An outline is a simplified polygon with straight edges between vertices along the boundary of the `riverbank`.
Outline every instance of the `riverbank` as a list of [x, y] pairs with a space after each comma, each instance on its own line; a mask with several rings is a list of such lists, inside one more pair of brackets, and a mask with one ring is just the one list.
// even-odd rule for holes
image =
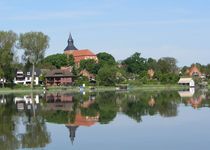
[[[43, 87], [37, 87], [32, 90], [28, 87], [18, 88], [14, 89], [8, 88], [2, 88], [0, 89], [0, 93], [29, 93], [33, 92], [37, 93], [48, 92], [81, 92], [79, 87], [69, 87], [63, 86], [59, 87], [55, 86], [57, 87], [49, 87], [48, 90], [44, 90]], [[188, 87], [182, 87], [178, 85], [143, 85], [139, 86], [130, 86], [128, 90], [137, 90], [150, 91], [167, 90], [180, 90]], [[97, 86], [93, 88], [89, 87], [84, 88], [83, 92], [95, 92], [112, 91], [116, 91], [116, 87], [112, 86], [113, 87]], [[210, 86], [208, 87], [209, 89], [210, 87]]]

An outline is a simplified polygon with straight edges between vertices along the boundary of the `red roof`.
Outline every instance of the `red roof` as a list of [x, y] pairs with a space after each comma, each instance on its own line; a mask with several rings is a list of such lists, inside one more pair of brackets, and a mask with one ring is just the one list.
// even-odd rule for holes
[[68, 127], [68, 125], [73, 126], [87, 126], [88, 127], [93, 125], [98, 122], [99, 115], [98, 115], [94, 117], [82, 116], [81, 114], [77, 114], [75, 117], [75, 121], [72, 125], [72, 123], [67, 124]]
[[83, 50], [77, 50], [73, 51], [72, 55], [75, 57], [84, 56], [96, 56], [94, 53], [87, 49]]
[[81, 60], [88, 59], [89, 56], [91, 60], [92, 59], [97, 59], [97, 58], [96, 54], [95, 54], [89, 50], [87, 49], [83, 49], [85, 50], [72, 50], [74, 51], [71, 50], [63, 52], [68, 55], [71, 55], [69, 54], [73, 55], [74, 58], [76, 63], [80, 62]]

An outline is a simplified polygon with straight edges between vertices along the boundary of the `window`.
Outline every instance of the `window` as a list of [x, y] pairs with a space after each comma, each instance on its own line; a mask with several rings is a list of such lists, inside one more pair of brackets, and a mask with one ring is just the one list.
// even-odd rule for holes
[[30, 75], [30, 72], [27, 72], [27, 75]]

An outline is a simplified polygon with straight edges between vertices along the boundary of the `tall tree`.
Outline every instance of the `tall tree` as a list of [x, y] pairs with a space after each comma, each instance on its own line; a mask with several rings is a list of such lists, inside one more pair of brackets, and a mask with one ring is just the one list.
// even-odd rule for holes
[[16, 33], [15, 33], [12, 31], [0, 31], [0, 80], [2, 77], [3, 81], [2, 84], [4, 88], [4, 80], [7, 79], [11, 80], [12, 78], [12, 69], [14, 53], [13, 51], [17, 37]]
[[158, 60], [158, 67], [161, 73], [176, 73], [178, 67], [177, 66], [177, 60], [175, 58], [171, 57], [164, 57]]
[[100, 67], [104, 66], [105, 65], [115, 65], [116, 63], [115, 59], [112, 55], [105, 52], [100, 52], [102, 53], [98, 53], [97, 56], [99, 63]]
[[135, 53], [131, 56], [124, 60], [122, 63], [123, 64], [126, 66], [127, 70], [127, 72], [132, 73], [140, 73], [141, 71], [145, 71], [146, 69], [146, 59], [142, 57], [141, 58], [141, 53], [135, 52], [137, 53]]
[[100, 85], [111, 86], [115, 85], [116, 81], [116, 77], [117, 69], [115, 67], [106, 65], [107, 66], [105, 66], [101, 68], [100, 69], [98, 72], [97, 78], [100, 84]]
[[31, 87], [33, 90], [34, 82], [34, 73], [35, 65], [39, 62], [44, 58], [45, 51], [49, 46], [49, 37], [41, 32], [27, 32], [29, 33], [20, 34], [19, 41], [19, 47], [25, 50], [24, 54], [25, 58], [27, 58], [32, 64], [32, 76]]

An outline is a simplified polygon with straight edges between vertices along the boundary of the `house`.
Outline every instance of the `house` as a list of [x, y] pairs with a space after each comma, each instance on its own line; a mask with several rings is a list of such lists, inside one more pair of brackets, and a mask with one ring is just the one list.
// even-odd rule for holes
[[191, 77], [201, 77], [202, 75], [202, 74], [198, 68], [197, 69], [196, 65], [194, 65], [189, 69], [187, 70], [187, 74]]
[[14, 100], [17, 110], [29, 110], [36, 109], [34, 110], [38, 109], [39, 105], [39, 95], [36, 95], [33, 100], [30, 95], [26, 95], [23, 97], [15, 97]]
[[48, 93], [45, 95], [46, 105], [43, 109], [46, 111], [67, 111], [65, 112], [73, 111], [73, 95], [68, 93]]
[[86, 70], [82, 70], [81, 72], [80, 70], [80, 75], [87, 77], [90, 81], [94, 81], [96, 77], [95, 75], [91, 73]]
[[71, 85], [73, 83], [73, 79], [74, 75], [69, 70], [65, 69], [54, 69], [50, 71], [46, 74], [45, 79], [45, 84], [48, 86], [57, 85], [55, 86], [62, 85]]
[[62, 94], [58, 93], [49, 93], [45, 95], [45, 98], [48, 104], [49, 103], [62, 102], [66, 103], [71, 102], [73, 101], [73, 97], [72, 94], [66, 93]]
[[81, 60], [92, 59], [94, 59], [97, 63], [98, 61], [97, 55], [93, 53], [93, 52], [88, 49], [79, 50], [74, 46], [74, 42], [72, 37], [71, 34], [69, 36], [68, 43], [67, 47], [64, 50], [64, 54], [68, 55], [72, 55], [74, 58], [75, 63], [78, 67], [79, 65]]
[[[24, 73], [22, 70], [19, 70], [17, 71], [14, 79], [14, 83], [16, 84], [20, 84], [27, 85], [31, 84], [32, 78], [32, 69], [28, 69], [30, 70]], [[39, 83], [39, 77], [41, 73], [40, 69], [35, 69], [34, 74], [34, 81], [35, 85], [38, 85]]]
[[188, 90], [178, 91], [179, 94], [181, 98], [186, 98], [193, 97], [193, 96], [195, 92], [195, 88], [189, 88]]
[[180, 78], [180, 80], [178, 82], [179, 85], [188, 85], [190, 87], [194, 87], [195, 85], [195, 83], [193, 79], [191, 78]]
[[151, 80], [153, 78], [155, 73], [153, 69], [149, 69], [147, 72], [148, 75]]

